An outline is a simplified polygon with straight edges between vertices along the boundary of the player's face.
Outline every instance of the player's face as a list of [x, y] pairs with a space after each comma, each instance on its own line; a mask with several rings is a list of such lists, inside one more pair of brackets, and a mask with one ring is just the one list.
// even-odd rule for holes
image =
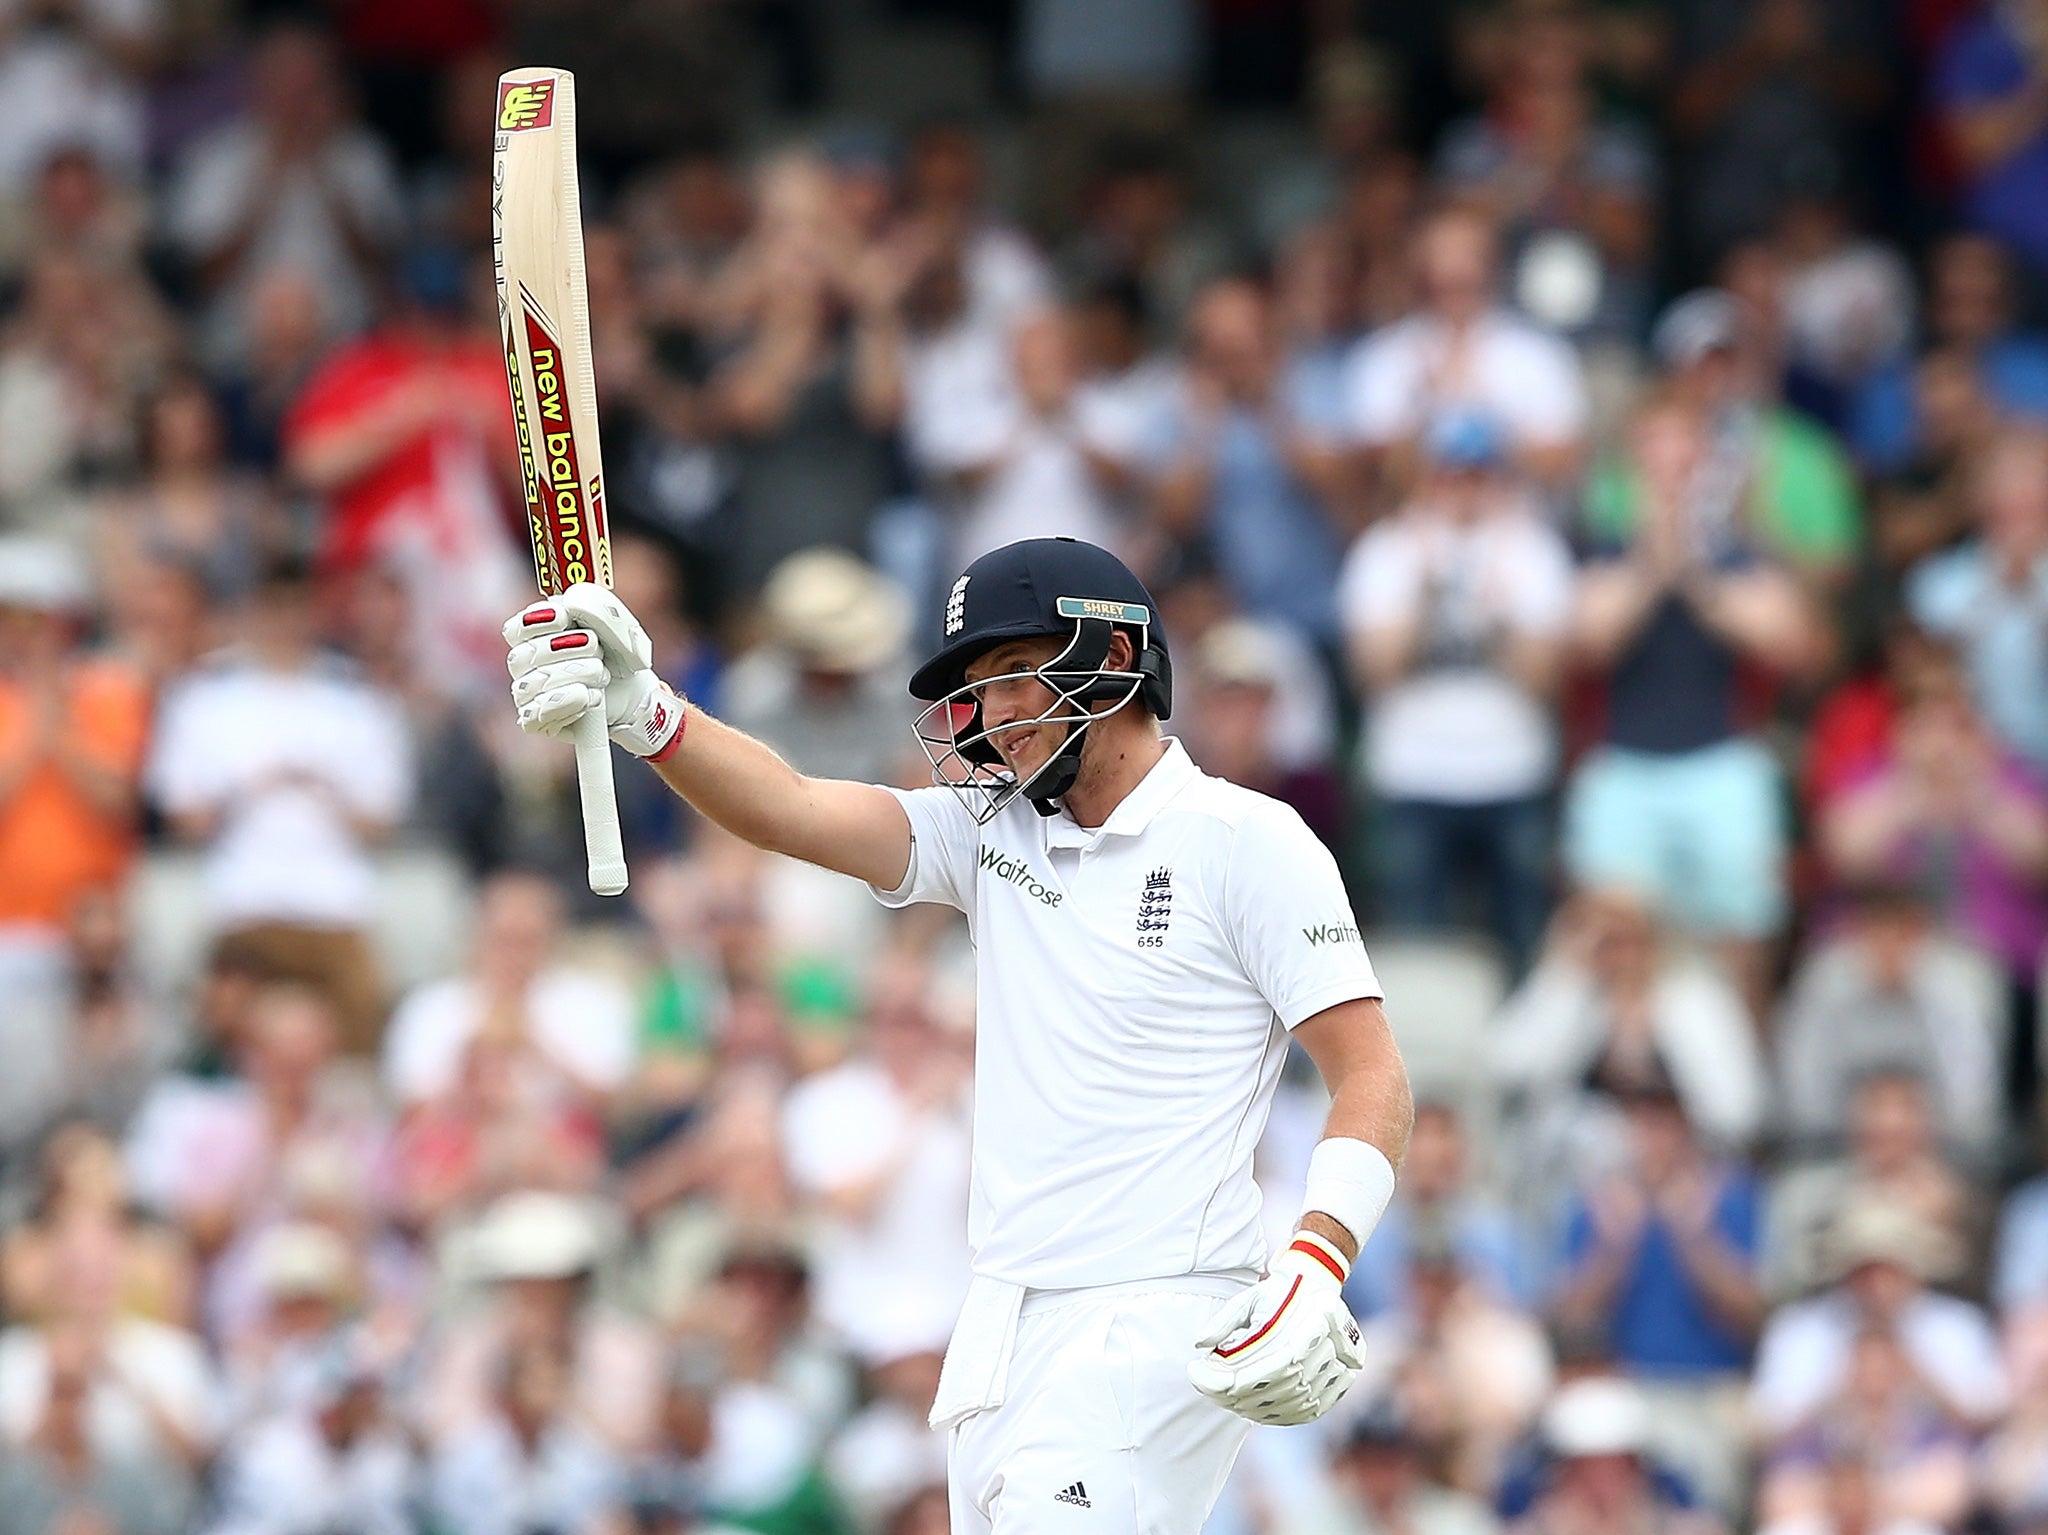
[[1045, 765], [1058, 750], [1070, 727], [1061, 723], [1025, 724], [1055, 710], [1059, 696], [1036, 675], [1037, 669], [1061, 654], [1066, 642], [1050, 636], [1008, 642], [973, 660], [965, 670], [965, 679], [975, 687], [983, 728], [991, 732], [990, 742], [1017, 779], [1023, 782]]

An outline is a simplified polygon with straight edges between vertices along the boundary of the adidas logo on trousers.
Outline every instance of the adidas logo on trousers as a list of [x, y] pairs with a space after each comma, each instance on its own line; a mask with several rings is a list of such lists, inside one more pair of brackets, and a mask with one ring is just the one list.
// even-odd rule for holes
[[1092, 1506], [1082, 1483], [1077, 1481], [1054, 1495], [1055, 1500], [1087, 1508]]

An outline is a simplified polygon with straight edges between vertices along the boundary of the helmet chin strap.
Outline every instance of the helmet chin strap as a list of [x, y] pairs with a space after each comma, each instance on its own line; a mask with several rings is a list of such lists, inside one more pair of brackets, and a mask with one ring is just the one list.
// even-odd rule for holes
[[1063, 798], [1071, 789], [1078, 776], [1086, 734], [1085, 727], [1069, 725], [1066, 738], [1059, 749], [1032, 777], [1021, 791], [1041, 817], [1051, 817], [1059, 812]]

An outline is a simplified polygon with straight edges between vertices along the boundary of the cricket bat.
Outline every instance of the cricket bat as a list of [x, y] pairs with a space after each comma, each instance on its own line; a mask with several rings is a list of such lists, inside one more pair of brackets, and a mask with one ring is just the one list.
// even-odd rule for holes
[[[540, 591], [550, 597], [579, 582], [613, 583], [604, 501], [576, 160], [574, 79], [568, 71], [528, 66], [502, 74], [497, 95], [492, 192], [494, 270], [502, 341], [519, 448], [526, 507]], [[628, 883], [616, 803], [606, 723], [599, 709], [578, 722], [574, 740], [591, 890], [602, 895], [619, 895]]]

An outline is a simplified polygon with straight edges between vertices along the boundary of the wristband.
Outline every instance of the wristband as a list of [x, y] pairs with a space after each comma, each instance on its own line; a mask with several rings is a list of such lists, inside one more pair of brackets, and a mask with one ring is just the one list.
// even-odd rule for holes
[[677, 717], [674, 730], [667, 741], [645, 759], [652, 763], [663, 763], [671, 757], [682, 740], [687, 725], [688, 706], [681, 696], [663, 687], [674, 698]]
[[1305, 1184], [1302, 1214], [1319, 1213], [1340, 1224], [1362, 1249], [1389, 1204], [1395, 1187], [1395, 1172], [1388, 1158], [1375, 1146], [1354, 1137], [1334, 1136], [1320, 1140], [1311, 1156]]

